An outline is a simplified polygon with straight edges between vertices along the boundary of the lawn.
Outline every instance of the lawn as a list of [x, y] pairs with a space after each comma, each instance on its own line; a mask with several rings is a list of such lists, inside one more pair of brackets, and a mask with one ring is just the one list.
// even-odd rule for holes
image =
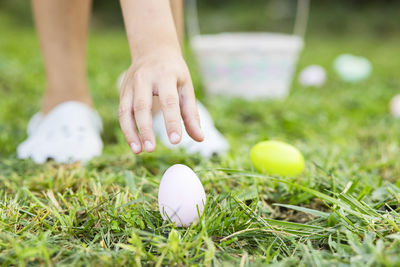
[[[118, 94], [115, 83], [119, 74], [129, 66], [128, 46], [122, 29], [94, 29], [89, 38], [88, 63], [89, 80], [95, 104], [103, 119], [105, 148], [103, 155], [87, 164], [59, 165], [51, 162], [41, 165], [16, 159], [15, 148], [26, 137], [25, 128], [29, 117], [39, 109], [41, 93], [44, 87], [44, 73], [37, 40], [32, 28], [15, 24], [0, 15], [0, 265], [73, 265], [77, 266], [148, 265], [253, 265], [279, 264], [286, 266], [400, 266], [400, 119], [393, 118], [388, 111], [388, 104], [392, 96], [399, 92], [400, 46], [400, 35], [380, 39], [370, 35], [310, 35], [299, 63], [299, 69], [310, 64], [321, 64], [328, 72], [328, 82], [321, 88], [304, 88], [294, 80], [290, 96], [286, 100], [248, 102], [237, 99], [209, 98], [204, 94], [194, 60], [190, 53], [186, 53], [200, 100], [208, 107], [218, 127], [229, 140], [232, 149], [228, 155], [207, 160], [197, 155], [188, 155], [183, 151], [171, 151], [159, 144], [155, 153], [133, 156], [125, 142], [117, 120]], [[204, 216], [199, 223], [188, 228], [177, 228], [161, 219], [157, 203], [157, 192], [161, 176], [168, 167], [177, 163], [187, 164], [198, 174], [205, 188], [207, 199]], [[265, 139], [283, 140], [300, 148], [306, 160], [305, 172], [296, 177], [274, 177], [255, 172], [248, 157], [252, 144]], [[373, 76], [361, 83], [349, 84], [340, 81], [331, 68], [333, 59], [342, 52], [354, 53], [368, 57], [374, 65]]]

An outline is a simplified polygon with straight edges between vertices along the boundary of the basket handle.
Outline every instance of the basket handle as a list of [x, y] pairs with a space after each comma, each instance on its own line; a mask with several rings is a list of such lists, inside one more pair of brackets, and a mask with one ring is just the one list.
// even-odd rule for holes
[[[293, 34], [304, 38], [307, 26], [309, 11], [310, 0], [297, 0], [297, 7], [295, 20]], [[187, 6], [187, 26], [188, 34], [190, 38], [195, 36], [200, 35], [200, 31], [198, 15], [197, 2], [196, 0], [186, 0]]]

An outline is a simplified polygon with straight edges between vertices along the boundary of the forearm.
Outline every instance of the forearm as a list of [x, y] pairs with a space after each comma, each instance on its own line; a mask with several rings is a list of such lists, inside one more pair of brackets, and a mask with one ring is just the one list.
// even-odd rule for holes
[[134, 58], [138, 55], [155, 49], [159, 49], [163, 47], [171, 48], [180, 53], [180, 47], [173, 19], [169, 1], [163, 0], [121, 0], [121, 5], [132, 58]]

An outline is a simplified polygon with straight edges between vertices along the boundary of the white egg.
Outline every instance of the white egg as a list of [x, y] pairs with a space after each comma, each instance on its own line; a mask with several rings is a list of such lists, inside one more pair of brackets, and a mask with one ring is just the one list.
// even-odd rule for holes
[[391, 114], [395, 117], [400, 117], [400, 94], [399, 94], [395, 96], [394, 96], [391, 101], [390, 104], [390, 110]]
[[183, 226], [188, 227], [193, 222], [199, 220], [198, 212], [202, 216], [206, 199], [205, 191], [197, 175], [187, 166], [180, 164], [176, 164], [167, 169], [162, 178], [159, 186], [158, 199], [159, 207], [161, 215], [164, 220], [168, 220], [168, 218], [172, 221], [176, 223], [177, 226]]
[[334, 69], [339, 76], [343, 81], [350, 82], [357, 82], [361, 80], [365, 79], [371, 74], [372, 70], [372, 66], [369, 60], [363, 57], [360, 57], [349, 54], [343, 54], [338, 56], [335, 60], [333, 65]]
[[326, 79], [326, 73], [323, 67], [322, 67], [318, 65], [310, 65], [301, 71], [299, 78], [299, 83], [303, 85], [304, 86], [320, 86], [324, 84]]

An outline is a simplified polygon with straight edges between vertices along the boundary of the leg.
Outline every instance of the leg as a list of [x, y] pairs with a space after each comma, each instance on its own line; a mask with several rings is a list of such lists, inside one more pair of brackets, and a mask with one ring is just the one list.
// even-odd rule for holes
[[45, 68], [47, 79], [47, 86], [42, 105], [42, 113], [34, 116], [28, 125], [28, 138], [17, 147], [17, 156], [22, 159], [30, 158], [37, 163], [44, 163], [48, 158], [60, 163], [67, 163], [79, 161], [85, 162], [101, 154], [103, 145], [101, 139], [101, 119], [95, 111], [90, 108], [91, 100], [86, 79], [86, 65], [85, 54], [86, 36], [89, 24], [90, 0], [32, 0], [32, 4], [38, 33], [43, 54]]
[[91, 0], [32, 0], [35, 21], [43, 55], [47, 79], [47, 86], [42, 105], [42, 112], [46, 113], [59, 104], [68, 101], [78, 101], [86, 104], [91, 105], [91, 99], [86, 78], [86, 37], [88, 29], [91, 3]]

